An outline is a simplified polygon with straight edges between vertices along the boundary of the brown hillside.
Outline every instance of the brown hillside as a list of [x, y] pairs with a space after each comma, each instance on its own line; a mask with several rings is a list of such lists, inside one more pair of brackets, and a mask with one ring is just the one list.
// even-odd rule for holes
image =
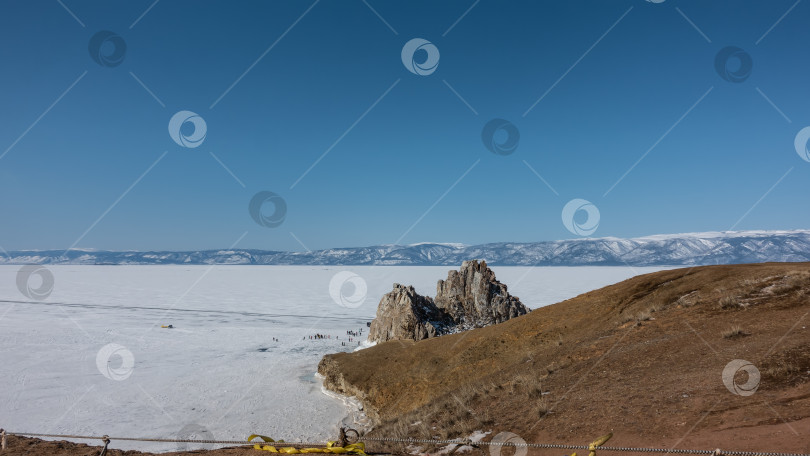
[[[477, 429], [514, 432], [529, 442], [585, 443], [611, 430], [616, 435], [609, 445], [638, 445], [810, 452], [810, 307], [810, 263], [774, 263], [687, 268], [643, 275], [535, 311], [502, 324], [418, 342], [390, 341], [356, 353], [327, 355], [318, 368], [326, 377], [326, 387], [361, 398], [378, 425], [369, 435], [396, 435], [420, 438], [465, 436]], [[734, 395], [725, 387], [721, 376], [728, 362], [738, 358], [749, 361], [762, 372], [758, 390], [751, 396]], [[739, 371], [736, 383], [745, 384], [747, 375]]]

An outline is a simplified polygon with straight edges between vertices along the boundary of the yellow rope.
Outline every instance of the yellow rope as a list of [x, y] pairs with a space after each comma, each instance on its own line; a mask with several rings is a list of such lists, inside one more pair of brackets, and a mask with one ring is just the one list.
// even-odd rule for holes
[[[273, 445], [265, 445], [255, 444], [253, 449], [277, 453], [295, 454], [308, 453], [328, 453], [343, 454], [348, 453], [361, 455], [365, 456], [365, 445], [361, 442], [347, 445], [343, 447], [335, 446], [335, 441], [328, 441], [326, 447], [322, 448], [296, 448], [288, 446], [277, 448]], [[253, 434], [248, 437], [248, 443], [256, 438], [260, 438], [266, 443], [284, 443], [283, 440], [278, 441], [266, 436]]]
[[[609, 433], [600, 437], [588, 445], [589, 456], [596, 456], [596, 449], [602, 445], [610, 439], [614, 435], [611, 433]], [[570, 455], [573, 456], [577, 456], [576, 451]]]

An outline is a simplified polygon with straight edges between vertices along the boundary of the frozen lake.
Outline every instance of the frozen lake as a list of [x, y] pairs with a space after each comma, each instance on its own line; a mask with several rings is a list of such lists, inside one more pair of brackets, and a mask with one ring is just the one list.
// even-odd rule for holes
[[[450, 267], [197, 266], [48, 266], [44, 274], [33, 274], [18, 287], [20, 266], [0, 265], [0, 427], [15, 432], [178, 438], [244, 439], [253, 432], [291, 441], [322, 441], [336, 438], [338, 424], [348, 412], [342, 401], [324, 395], [314, 374], [322, 354], [356, 348], [358, 339], [347, 341], [346, 330], [363, 330], [363, 339], [381, 296], [391, 290], [393, 282], [414, 285], [419, 293], [434, 296], [437, 279], [444, 279]], [[640, 274], [666, 269], [662, 267], [493, 267], [498, 278], [532, 310]], [[175, 452], [179, 445], [113, 441], [112, 448]], [[331, 335], [330, 339], [310, 340], [312, 334]]]

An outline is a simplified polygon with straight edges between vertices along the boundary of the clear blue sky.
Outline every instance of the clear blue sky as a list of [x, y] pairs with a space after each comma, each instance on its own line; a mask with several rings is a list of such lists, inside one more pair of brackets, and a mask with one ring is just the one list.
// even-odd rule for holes
[[[314, 0], [237, 2], [177, 0], [110, 1], [40, 0], [0, 2], [0, 244], [5, 250], [79, 248], [180, 250], [228, 247], [241, 238], [238, 247], [285, 250], [313, 249], [390, 243], [532, 241], [575, 238], [560, 219], [564, 205], [575, 197], [598, 206], [600, 221], [592, 236], [630, 237], [650, 234], [735, 229], [797, 229], [810, 227], [810, 165], [795, 152], [794, 137], [810, 123], [810, 27], [810, 2], [667, 0], [659, 4], [640, 0], [545, 1], [448, 1]], [[168, 133], [169, 118], [183, 109], [197, 113], [207, 124], [207, 135], [198, 148], [181, 148]], [[413, 37], [430, 41], [440, 52], [439, 66], [429, 75], [412, 74], [403, 64], [400, 51]], [[491, 153], [482, 142], [483, 126], [496, 117], [510, 121], [520, 133], [518, 147], [508, 156]], [[259, 226], [247, 211], [252, 196], [261, 191], [274, 192], [286, 201], [286, 218], [276, 227]], [[746, 80], [737, 83], [724, 80], [715, 69], [715, 56], [726, 46], [739, 46], [754, 64]], [[112, 31], [127, 45], [120, 65], [104, 66], [91, 59], [88, 43], [99, 31]], [[109, 55], [116, 45], [108, 39], [100, 54]], [[727, 67], [734, 73], [741, 61], [732, 59]], [[615, 184], [647, 152], [643, 160]]]

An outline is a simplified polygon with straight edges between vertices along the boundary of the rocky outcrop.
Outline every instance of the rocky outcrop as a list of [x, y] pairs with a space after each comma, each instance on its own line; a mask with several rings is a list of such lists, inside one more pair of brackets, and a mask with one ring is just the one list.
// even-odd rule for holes
[[378, 306], [376, 317], [373, 321], [369, 330], [369, 340], [378, 342], [395, 339], [403, 339], [422, 340], [442, 334], [452, 322], [447, 315], [438, 309], [431, 298], [419, 295], [412, 286], [405, 286], [395, 283], [392, 291], [383, 296]]
[[454, 322], [463, 329], [469, 329], [496, 324], [527, 313], [528, 309], [520, 302], [519, 298], [510, 295], [505, 284], [500, 283], [496, 278], [494, 272], [487, 266], [485, 260], [479, 263], [475, 260], [463, 262], [460, 271], [449, 271], [447, 280], [438, 282], [435, 303], [437, 307], [449, 315]]
[[370, 325], [369, 340], [375, 342], [391, 340], [411, 339], [416, 341], [442, 335], [499, 323], [527, 313], [529, 309], [524, 306], [518, 298], [510, 295], [505, 284], [500, 283], [484, 261], [480, 262], [474, 260], [463, 262], [460, 271], [450, 271], [446, 280], [438, 280], [436, 299], [419, 295], [412, 286], [405, 286], [395, 283], [392, 291], [383, 296], [378, 306], [376, 317]]

